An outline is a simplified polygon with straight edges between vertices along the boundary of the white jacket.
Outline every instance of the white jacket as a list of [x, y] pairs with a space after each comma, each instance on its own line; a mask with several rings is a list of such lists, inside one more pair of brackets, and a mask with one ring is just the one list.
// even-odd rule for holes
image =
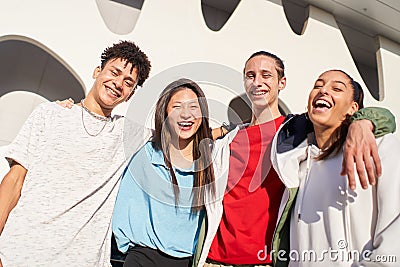
[[199, 243], [204, 242], [198, 246], [201, 251], [200, 257], [194, 265], [202, 267], [205, 263], [212, 243], [218, 229], [223, 213], [223, 208], [222, 201], [226, 190], [228, 178], [229, 164], [230, 150], [229, 145], [236, 135], [240, 128], [241, 127], [237, 127], [227, 134], [224, 138], [216, 140], [214, 144], [213, 157], [213, 164], [216, 183], [216, 195], [212, 196], [207, 190], [206, 197], [206, 201], [205, 205], [207, 216], [207, 230], [204, 241], [199, 239]]
[[[289, 195], [293, 193], [295, 188], [299, 188], [295, 204], [286, 219], [290, 219], [290, 250], [285, 253], [290, 262], [288, 266], [398, 266], [400, 261], [400, 246], [397, 235], [400, 234], [400, 157], [397, 153], [400, 149], [400, 142], [394, 135], [389, 134], [377, 140], [379, 154], [381, 158], [383, 172], [376, 185], [363, 190], [356, 176], [357, 188], [354, 192], [348, 188], [347, 177], [339, 175], [343, 156], [342, 152], [337, 155], [321, 161], [316, 161], [313, 157], [319, 153], [319, 149], [313, 145], [309, 145], [306, 140], [292, 150], [279, 149], [277, 133], [272, 144], [271, 158], [274, 168], [287, 188], [282, 200], [279, 216], [278, 224], [282, 225], [282, 220], [285, 220], [283, 211], [287, 208], [286, 201]], [[348, 258], [349, 253], [353, 256]]]

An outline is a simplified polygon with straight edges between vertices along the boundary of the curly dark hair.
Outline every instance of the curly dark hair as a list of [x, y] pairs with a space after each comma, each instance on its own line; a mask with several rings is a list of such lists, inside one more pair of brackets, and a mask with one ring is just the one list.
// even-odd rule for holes
[[131, 71], [136, 68], [138, 72], [138, 86], [142, 86], [145, 80], [148, 78], [151, 67], [151, 64], [146, 54], [139, 49], [139, 47], [130, 41], [120, 41], [119, 43], [113, 44], [113, 46], [106, 48], [101, 55], [101, 69], [105, 66], [107, 62], [113, 59], [118, 59], [118, 58], [122, 59], [126, 61], [125, 66], [130, 63], [132, 64]]

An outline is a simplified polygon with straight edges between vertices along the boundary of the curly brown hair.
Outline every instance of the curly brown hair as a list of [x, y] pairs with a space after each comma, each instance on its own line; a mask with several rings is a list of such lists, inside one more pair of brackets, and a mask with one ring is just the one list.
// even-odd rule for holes
[[145, 80], [148, 78], [151, 67], [151, 64], [146, 54], [139, 49], [139, 47], [130, 41], [121, 41], [117, 43], [110, 47], [108, 47], [102, 52], [101, 57], [101, 68], [103, 68], [110, 60], [119, 58], [125, 60], [125, 66], [131, 62], [132, 66], [130, 71], [132, 72], [133, 68], [136, 68], [138, 72], [138, 86], [142, 86]]

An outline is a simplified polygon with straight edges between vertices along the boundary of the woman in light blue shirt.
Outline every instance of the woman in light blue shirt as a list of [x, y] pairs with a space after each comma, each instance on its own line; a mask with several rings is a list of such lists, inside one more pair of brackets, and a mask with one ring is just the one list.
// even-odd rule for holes
[[180, 79], [169, 84], [162, 92], [156, 106], [155, 115], [155, 130], [153, 138], [131, 158], [130, 162], [123, 175], [114, 210], [113, 219], [113, 231], [116, 238], [118, 249], [127, 255], [124, 266], [189, 266], [194, 252], [204, 211], [205, 193], [211, 194], [215, 193], [213, 167], [211, 163], [212, 139], [209, 125], [207, 101], [201, 88], [193, 81], [186, 79]]

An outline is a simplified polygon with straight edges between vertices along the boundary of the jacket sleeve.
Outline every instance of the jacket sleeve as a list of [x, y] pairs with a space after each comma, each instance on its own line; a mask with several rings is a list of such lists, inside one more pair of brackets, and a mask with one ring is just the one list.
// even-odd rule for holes
[[372, 233], [372, 250], [363, 252], [364, 260], [352, 266], [364, 266], [368, 267], [377, 266], [398, 266], [400, 259], [400, 247], [398, 239], [398, 235], [400, 231], [400, 174], [399, 157], [394, 155], [393, 151], [399, 151], [400, 147], [400, 141], [391, 134], [383, 137], [378, 147], [382, 162], [383, 171], [382, 175], [378, 180], [376, 187], [376, 206], [377, 212], [375, 229]]
[[374, 134], [376, 138], [381, 137], [389, 133], [393, 133], [396, 129], [395, 117], [388, 109], [379, 107], [369, 107], [358, 110], [351, 118], [351, 122], [365, 119], [369, 120], [373, 123], [374, 127]]

